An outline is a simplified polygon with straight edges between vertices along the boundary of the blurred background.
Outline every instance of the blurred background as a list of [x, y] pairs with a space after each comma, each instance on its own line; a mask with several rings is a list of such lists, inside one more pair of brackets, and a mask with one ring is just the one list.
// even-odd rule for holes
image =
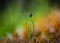
[[58, 0], [0, 0], [0, 36], [6, 36], [6, 33], [11, 33], [15, 30], [16, 26], [23, 26], [23, 24], [28, 18], [31, 11], [34, 19], [35, 20], [37, 18], [41, 17], [44, 18], [47, 16], [49, 11], [57, 6], [58, 10], [60, 7], [59, 3], [60, 5], [60, 1]]

